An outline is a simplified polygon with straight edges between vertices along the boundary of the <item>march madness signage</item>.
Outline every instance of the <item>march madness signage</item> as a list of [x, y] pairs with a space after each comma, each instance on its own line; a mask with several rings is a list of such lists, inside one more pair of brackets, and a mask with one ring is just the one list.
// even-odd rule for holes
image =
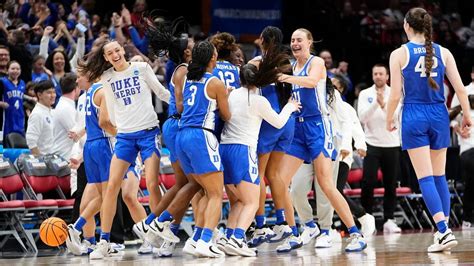
[[241, 41], [248, 38], [253, 39], [259, 36], [264, 27], [271, 25], [277, 27], [281, 25], [282, 4], [282, 0], [269, 1], [267, 0], [262, 1], [248, 0], [231, 1], [227, 0], [212, 0], [211, 17], [212, 17], [211, 32], [228, 32], [232, 34]]

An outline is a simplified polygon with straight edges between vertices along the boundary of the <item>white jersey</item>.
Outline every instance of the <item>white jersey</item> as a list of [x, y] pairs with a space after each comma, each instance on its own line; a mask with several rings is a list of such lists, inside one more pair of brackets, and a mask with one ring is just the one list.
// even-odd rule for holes
[[144, 62], [131, 62], [128, 68], [122, 71], [118, 72], [111, 68], [105, 71], [101, 77], [100, 83], [103, 84], [107, 107], [111, 122], [116, 125], [118, 133], [130, 133], [154, 127], [159, 125], [157, 115], [152, 104], [152, 91], [163, 101], [168, 103], [170, 98], [170, 94], [158, 80], [155, 74], [149, 64]]
[[257, 94], [256, 91], [250, 91], [245, 88], [241, 88], [232, 91], [228, 99], [230, 112], [231, 112], [231, 119], [225, 123], [221, 138], [221, 144], [242, 144], [251, 147], [257, 147], [259, 133], [262, 120], [266, 121], [274, 127], [279, 129], [283, 127], [289, 119], [292, 112], [296, 111], [296, 107], [292, 104], [286, 104], [280, 114], [277, 114], [272, 108], [268, 100], [264, 97]]

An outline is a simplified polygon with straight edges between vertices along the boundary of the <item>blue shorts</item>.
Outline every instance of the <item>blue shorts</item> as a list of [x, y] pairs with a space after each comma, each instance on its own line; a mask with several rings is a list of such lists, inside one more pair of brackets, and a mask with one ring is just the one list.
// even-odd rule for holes
[[239, 144], [220, 144], [220, 152], [223, 166], [225, 170], [224, 173], [224, 184], [232, 184], [237, 185], [243, 181], [258, 185], [260, 184], [260, 179], [258, 175], [258, 159], [256, 149], [245, 145]]
[[84, 163], [87, 180], [87, 182], [91, 184], [96, 183], [100, 183], [108, 181], [109, 177], [110, 162], [112, 157], [113, 149], [112, 143], [111, 143], [109, 138], [100, 138], [90, 141], [86, 141], [83, 152]]
[[179, 130], [178, 119], [172, 118], [171, 117], [167, 119], [163, 125], [163, 140], [165, 145], [168, 149], [170, 152], [170, 156], [169, 156], [171, 163], [175, 163], [178, 159], [176, 155], [176, 151], [175, 144], [177, 134]]
[[204, 174], [219, 171], [223, 171], [223, 168], [219, 152], [219, 143], [214, 134], [206, 130], [198, 128], [183, 128], [178, 132], [176, 140], [176, 152], [182, 168], [185, 174]]
[[275, 128], [266, 121], [262, 121], [262, 122], [259, 134], [257, 150], [257, 154], [264, 154], [269, 153], [274, 151], [281, 152], [286, 152], [289, 148], [293, 139], [295, 130], [295, 119], [291, 116], [284, 127], [280, 129]]
[[141, 172], [138, 168], [137, 170], [137, 166], [134, 162], [133, 164], [131, 164], [127, 170], [126, 175], [125, 173], [124, 179], [127, 179], [128, 177], [128, 173], [132, 172], [135, 177], [139, 180], [140, 180], [141, 176], [140, 177]]
[[329, 117], [313, 116], [314, 117], [295, 118], [296, 122], [294, 136], [293, 140], [287, 153], [288, 154], [303, 160], [306, 163], [312, 163], [322, 152], [325, 157], [335, 160], [337, 156], [337, 152], [333, 145], [332, 126]]
[[128, 162], [133, 165], [139, 151], [142, 158], [143, 163], [154, 154], [160, 157], [161, 144], [160, 139], [160, 131], [158, 127], [153, 128], [132, 133], [121, 133], [117, 134], [114, 154], [120, 159]]
[[401, 135], [402, 149], [404, 150], [417, 148], [429, 145], [430, 149], [437, 150], [447, 148], [450, 143], [450, 136], [449, 115], [446, 107], [444, 103], [438, 103], [434, 104], [404, 104], [402, 112], [401, 129]]

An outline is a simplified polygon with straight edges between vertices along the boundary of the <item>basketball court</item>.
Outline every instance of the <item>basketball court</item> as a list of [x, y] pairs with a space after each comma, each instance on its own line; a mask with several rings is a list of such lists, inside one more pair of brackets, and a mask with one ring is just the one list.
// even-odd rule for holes
[[16, 254], [4, 254], [4, 258], [0, 260], [0, 265], [26, 264], [31, 265], [51, 265], [55, 264], [80, 265], [91, 264], [98, 265], [105, 264], [134, 265], [144, 265], [148, 264], [159, 265], [252, 265], [256, 264], [269, 265], [316, 265], [320, 264], [355, 265], [432, 264], [442, 265], [463, 264], [474, 264], [474, 253], [471, 249], [474, 245], [474, 230], [468, 231], [455, 231], [456, 237], [459, 241], [459, 245], [451, 252], [439, 253], [427, 253], [426, 248], [432, 241], [432, 232], [414, 232], [401, 234], [379, 235], [372, 237], [368, 242], [368, 248], [360, 253], [346, 253], [342, 250], [345, 245], [343, 237], [343, 243], [336, 243], [332, 248], [324, 249], [313, 249], [313, 242], [295, 251], [285, 254], [277, 254], [274, 250], [278, 244], [264, 244], [260, 247], [258, 256], [254, 258], [234, 257], [229, 256], [217, 259], [197, 258], [182, 253], [183, 240], [177, 248], [173, 257], [169, 258], [161, 258], [151, 255], [138, 255], [135, 246], [129, 246], [119, 255], [96, 261], [90, 261], [87, 256], [80, 257], [64, 254], [65, 251], [41, 250], [36, 257], [5, 258]]

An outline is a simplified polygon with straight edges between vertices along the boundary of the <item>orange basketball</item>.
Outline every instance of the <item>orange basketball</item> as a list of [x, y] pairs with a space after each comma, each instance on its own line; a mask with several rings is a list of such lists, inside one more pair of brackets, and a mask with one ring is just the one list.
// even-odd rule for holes
[[56, 247], [62, 244], [66, 241], [68, 234], [67, 226], [64, 220], [56, 217], [52, 217], [47, 219], [41, 224], [40, 229], [40, 237], [43, 242], [49, 246]]

